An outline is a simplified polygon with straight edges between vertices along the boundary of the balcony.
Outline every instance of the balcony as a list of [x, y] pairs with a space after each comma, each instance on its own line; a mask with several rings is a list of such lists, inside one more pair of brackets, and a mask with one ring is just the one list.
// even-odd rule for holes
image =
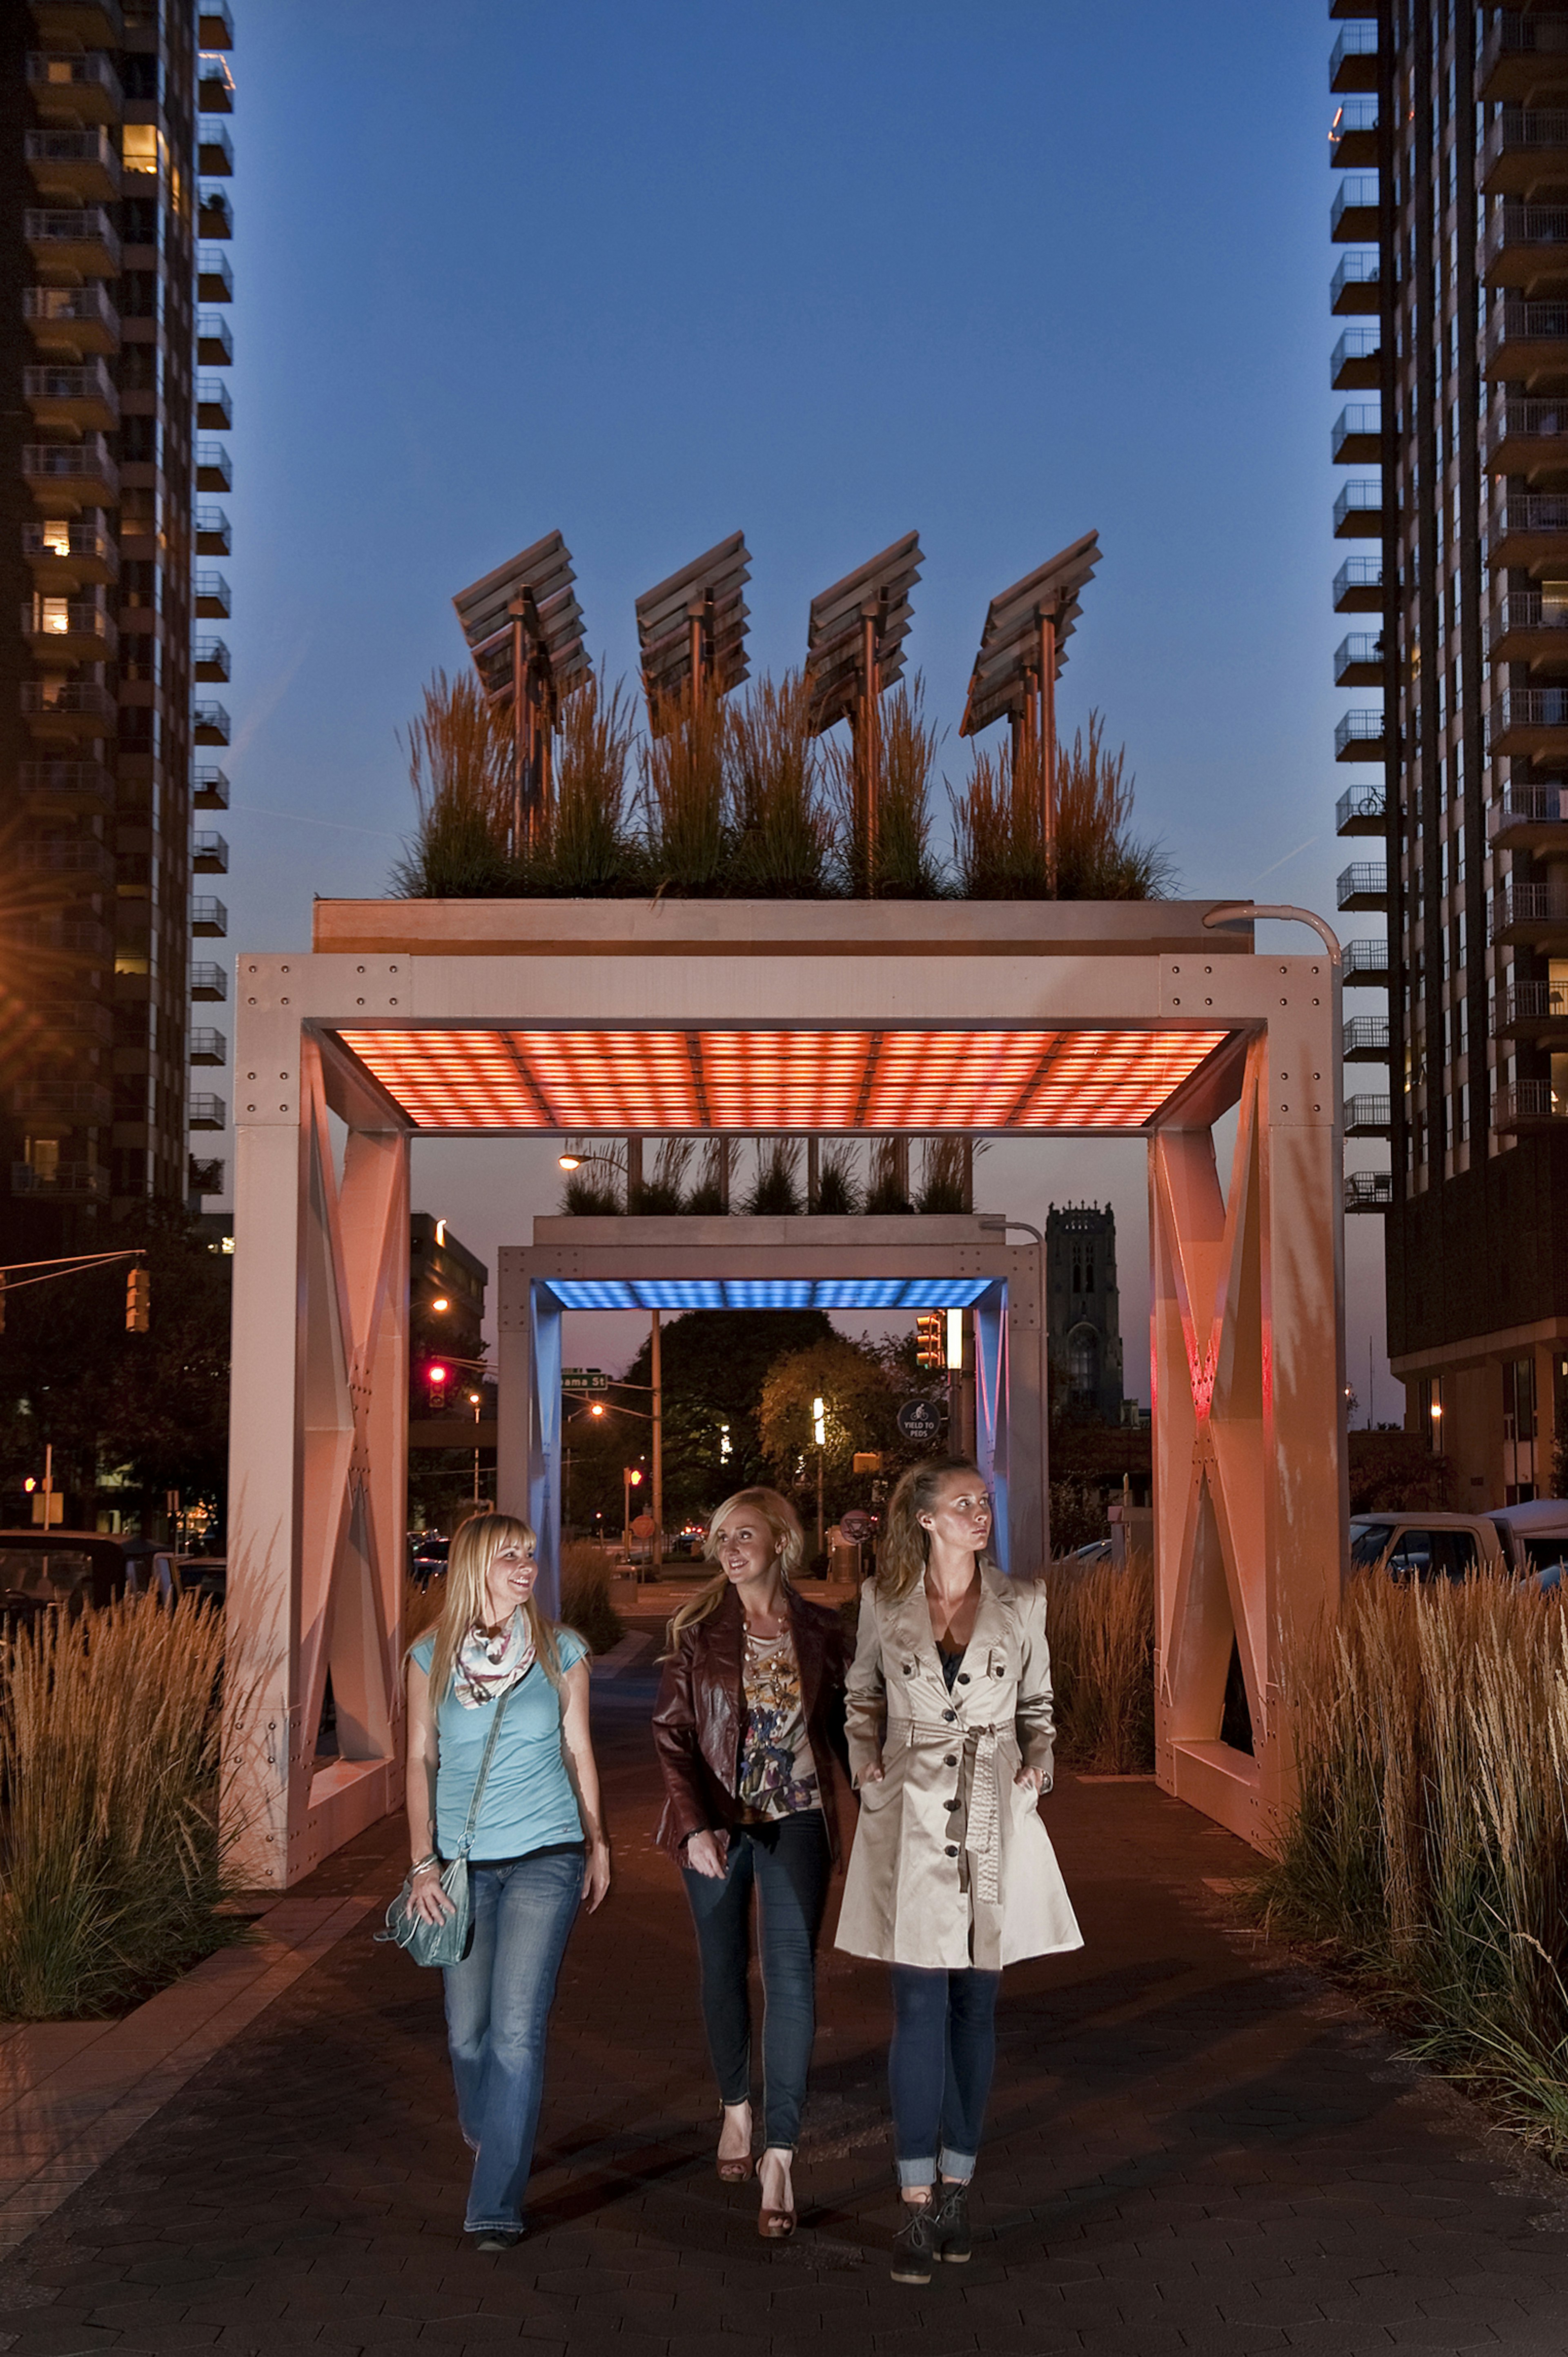
[[1333, 513], [1334, 536], [1339, 539], [1380, 538], [1384, 523], [1383, 489], [1380, 479], [1357, 479], [1346, 483], [1336, 499]]
[[232, 77], [224, 59], [220, 57], [206, 56], [200, 59], [199, 66], [198, 98], [199, 111], [204, 115], [225, 115], [232, 113], [234, 92]]
[[85, 740], [116, 736], [119, 712], [114, 697], [96, 682], [46, 679], [20, 683], [20, 710], [36, 739]]
[[1568, 78], [1568, 16], [1502, 11], [1493, 16], [1487, 30], [1477, 79], [1477, 97], [1487, 104], [1529, 102], [1539, 93], [1561, 87]]
[[1331, 354], [1331, 388], [1335, 390], [1377, 390], [1380, 382], [1380, 327], [1352, 327], [1343, 331]]
[[55, 1124], [69, 1127], [108, 1125], [113, 1117], [113, 1093], [101, 1084], [42, 1078], [12, 1091], [11, 1108], [14, 1118]]
[[199, 254], [197, 286], [198, 299], [204, 304], [228, 304], [233, 301], [233, 282], [231, 269], [225, 256], [219, 253], [202, 249]]
[[1347, 1098], [1345, 1107], [1345, 1134], [1347, 1137], [1387, 1137], [1391, 1128], [1391, 1099], [1388, 1095], [1357, 1094]]
[[210, 1197], [222, 1194], [225, 1190], [226, 1164], [222, 1158], [208, 1158], [188, 1154], [188, 1193]]
[[52, 510], [117, 507], [120, 500], [119, 471], [102, 436], [91, 432], [74, 444], [26, 444], [22, 450], [23, 476], [38, 502]]
[[1490, 221], [1482, 251], [1482, 265], [1489, 287], [1528, 289], [1546, 279], [1560, 277], [1568, 266], [1568, 208], [1506, 202], [1501, 212]]
[[29, 286], [23, 290], [23, 314], [35, 343], [42, 350], [75, 357], [117, 353], [121, 343], [120, 316], [101, 284], [93, 283], [80, 286]]
[[1563, 1129], [1568, 1123], [1568, 1097], [1554, 1090], [1549, 1080], [1527, 1079], [1498, 1089], [1493, 1098], [1492, 1128], [1498, 1135], [1522, 1135]]
[[106, 927], [96, 919], [49, 915], [26, 917], [16, 921], [12, 928], [13, 940], [20, 948], [66, 955], [102, 964], [113, 956], [111, 938]]
[[33, 183], [41, 194], [56, 199], [68, 197], [79, 202], [118, 199], [121, 190], [120, 157], [106, 131], [100, 125], [83, 128], [51, 128], [27, 132], [25, 139], [25, 156]]
[[199, 765], [192, 770], [192, 802], [195, 808], [204, 810], [227, 810], [230, 802], [230, 785], [225, 771], [214, 765]]
[[188, 1127], [192, 1131], [220, 1131], [226, 1126], [227, 1112], [225, 1101], [214, 1093], [198, 1092], [192, 1094], [188, 1103]]
[[1344, 1022], [1342, 1035], [1342, 1054], [1344, 1061], [1386, 1062], [1390, 1050], [1390, 1026], [1387, 1017], [1354, 1017]]
[[1568, 110], [1559, 108], [1540, 110], [1507, 105], [1488, 127], [1478, 164], [1483, 194], [1527, 199], [1540, 187], [1560, 183], [1568, 177]]
[[192, 1001], [208, 1002], [221, 1002], [227, 999], [228, 979], [226, 967], [220, 963], [198, 961], [189, 967], [189, 990]]
[[39, 1167], [24, 1161], [11, 1164], [11, 1191], [13, 1196], [42, 1194], [53, 1200], [107, 1199], [110, 1180], [106, 1169], [87, 1162], [59, 1162], [49, 1167]]
[[109, 124], [120, 121], [124, 112], [124, 91], [109, 57], [99, 49], [81, 52], [28, 52], [26, 63], [27, 91], [38, 113], [46, 119], [80, 124]]
[[1568, 662], [1568, 600], [1560, 600], [1555, 595], [1548, 600], [1540, 591], [1519, 591], [1505, 595], [1482, 624], [1482, 653], [1493, 663]]
[[1372, 1212], [1391, 1208], [1393, 1200], [1392, 1176], [1390, 1172], [1358, 1171], [1345, 1174], [1343, 1194], [1343, 1208], [1346, 1213]]
[[200, 49], [208, 52], [231, 49], [234, 42], [234, 30], [231, 14], [224, 0], [202, 0], [198, 18], [198, 42]]
[[1349, 98], [1337, 108], [1328, 133], [1329, 161], [1332, 167], [1350, 169], [1362, 168], [1375, 172], [1378, 167], [1379, 109], [1376, 98]]
[[1533, 785], [1511, 782], [1487, 813], [1487, 839], [1493, 853], [1504, 851], [1553, 855], [1568, 860], [1568, 789], [1554, 783]]
[[70, 600], [61, 597], [37, 596], [21, 605], [21, 632], [35, 657], [41, 662], [104, 662], [113, 659], [119, 637], [115, 622], [105, 608], [94, 600]]
[[89, 835], [51, 838], [22, 844], [16, 856], [19, 872], [65, 881], [80, 889], [96, 890], [112, 888], [115, 880], [113, 854], [94, 837]]
[[1336, 44], [1330, 59], [1330, 88], [1335, 94], [1376, 92], [1378, 86], [1378, 29], [1375, 22], [1354, 22], [1348, 24]]
[[1517, 755], [1537, 759], [1568, 759], [1568, 689], [1563, 688], [1505, 690], [1495, 696], [1487, 716], [1487, 750], [1493, 757]]
[[101, 359], [75, 365], [46, 364], [27, 367], [23, 372], [23, 395], [36, 425], [42, 429], [113, 431], [120, 423], [119, 394]]
[[1365, 986], [1386, 987], [1391, 980], [1387, 942], [1377, 940], [1358, 940], [1344, 945], [1342, 970], [1342, 984], [1344, 987]]
[[1334, 610], [1338, 613], [1381, 611], [1383, 603], [1382, 562], [1380, 557], [1358, 555], [1347, 558], [1335, 576], [1332, 592]]
[[1544, 980], [1514, 985], [1497, 994], [1492, 1006], [1492, 1031], [1495, 1038], [1530, 1040], [1548, 1049], [1568, 1048], [1568, 988]]
[[1494, 512], [1489, 528], [1487, 553], [1494, 577], [1506, 569], [1530, 568], [1568, 559], [1568, 494], [1522, 492], [1508, 496]]
[[214, 570], [202, 568], [196, 571], [193, 576], [194, 610], [202, 619], [228, 619], [231, 612], [231, 595], [229, 583], [223, 575]]
[[220, 379], [202, 378], [198, 380], [196, 390], [197, 424], [203, 428], [225, 431], [232, 428], [232, 404], [229, 388]]
[[1341, 837], [1380, 835], [1386, 831], [1386, 790], [1383, 782], [1373, 784], [1357, 784], [1347, 790], [1339, 798], [1336, 806], [1336, 834]]
[[232, 336], [229, 323], [219, 314], [200, 314], [198, 322], [197, 356], [199, 364], [204, 367], [228, 367], [233, 364], [234, 352]]
[[228, 913], [225, 905], [214, 896], [199, 896], [192, 899], [190, 909], [192, 934], [204, 938], [223, 938], [227, 932]]
[[198, 136], [197, 166], [199, 173], [205, 178], [231, 177], [234, 169], [234, 151], [228, 134], [220, 124], [209, 124], [199, 126]]
[[1376, 314], [1380, 311], [1380, 264], [1377, 251], [1348, 253], [1335, 270], [1330, 285], [1331, 311], [1337, 316]]
[[194, 676], [199, 682], [219, 683], [227, 683], [231, 676], [230, 652], [225, 641], [217, 638], [197, 640], [194, 648]]
[[1388, 904], [1387, 867], [1381, 863], [1359, 862], [1348, 866], [1337, 879], [1337, 906], [1342, 911], [1385, 911]]
[[114, 1033], [113, 1008], [95, 999], [79, 999], [43, 1003], [36, 1010], [49, 1042], [112, 1045]]
[[226, 746], [231, 742], [231, 726], [230, 716], [225, 707], [216, 700], [198, 701], [192, 707], [193, 739], [198, 745]]
[[45, 40], [86, 48], [122, 48], [124, 45], [124, 16], [119, 0], [31, 0], [31, 13]]
[[1555, 378], [1568, 372], [1568, 301], [1530, 301], [1510, 296], [1488, 317], [1485, 341], [1484, 375], [1529, 387], [1545, 378]]
[[1349, 174], [1336, 190], [1330, 208], [1330, 242], [1340, 244], [1363, 245], [1376, 242], [1379, 233], [1379, 180], [1376, 174]]
[[121, 241], [102, 207], [89, 206], [70, 209], [27, 208], [23, 214], [24, 239], [36, 264], [41, 269], [68, 272], [85, 278], [108, 278], [117, 274], [121, 265]]
[[1380, 633], [1350, 633], [1342, 640], [1334, 656], [1334, 679], [1337, 687], [1379, 687], [1383, 683], [1383, 639]]
[[196, 553], [199, 554], [229, 554], [232, 549], [230, 522], [223, 509], [209, 503], [199, 503], [195, 509], [193, 521]]
[[1335, 735], [1335, 759], [1340, 762], [1367, 762], [1384, 759], [1388, 748], [1385, 716], [1380, 709], [1357, 708], [1345, 713], [1337, 726]]
[[192, 866], [195, 872], [204, 874], [226, 874], [229, 866], [229, 846], [225, 839], [216, 832], [208, 831], [195, 833], [192, 842]]
[[18, 789], [23, 806], [31, 815], [64, 821], [110, 815], [115, 808], [115, 785], [106, 767], [96, 761], [48, 760], [27, 759], [18, 764]]
[[1382, 453], [1382, 440], [1380, 406], [1374, 404], [1351, 404], [1343, 409], [1331, 429], [1331, 463], [1380, 465]]
[[193, 1066], [223, 1066], [227, 1060], [227, 1043], [224, 1034], [212, 1027], [200, 1027], [190, 1031], [188, 1042], [188, 1060]]
[[1496, 945], [1526, 946], [1551, 952], [1568, 949], [1568, 882], [1521, 882], [1511, 878], [1495, 889], [1491, 908], [1491, 941]]
[[232, 487], [232, 476], [229, 453], [222, 444], [199, 441], [196, 447], [196, 485], [199, 490], [229, 491]]
[[200, 191], [198, 221], [199, 235], [220, 242], [232, 239], [234, 231], [232, 205], [227, 189], [204, 188]]
[[62, 518], [23, 525], [23, 552], [39, 588], [59, 593], [87, 584], [110, 585], [117, 581], [120, 570], [118, 546], [107, 532], [102, 513], [90, 510], [69, 521]]

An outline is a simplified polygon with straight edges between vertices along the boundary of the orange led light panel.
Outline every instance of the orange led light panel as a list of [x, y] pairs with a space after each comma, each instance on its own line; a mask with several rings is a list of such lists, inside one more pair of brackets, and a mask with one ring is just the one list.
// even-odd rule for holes
[[1227, 1036], [1223, 1030], [708, 1030], [343, 1029], [340, 1039], [421, 1131], [876, 1132], [1128, 1131], [1141, 1129]]

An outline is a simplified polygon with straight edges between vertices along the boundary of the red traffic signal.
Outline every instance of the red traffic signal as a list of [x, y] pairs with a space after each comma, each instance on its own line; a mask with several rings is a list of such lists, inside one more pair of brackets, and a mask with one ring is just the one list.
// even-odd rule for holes
[[150, 1313], [150, 1274], [143, 1267], [134, 1267], [128, 1273], [125, 1311], [125, 1329], [127, 1332], [145, 1333], [148, 1330]]
[[940, 1310], [919, 1314], [917, 1318], [917, 1365], [923, 1370], [941, 1370], [945, 1364], [944, 1318]]

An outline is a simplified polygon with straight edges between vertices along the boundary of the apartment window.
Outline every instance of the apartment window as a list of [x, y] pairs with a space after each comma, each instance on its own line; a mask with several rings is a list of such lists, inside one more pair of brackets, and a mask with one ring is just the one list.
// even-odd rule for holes
[[122, 154], [124, 170], [129, 174], [161, 176], [167, 168], [167, 147], [163, 133], [153, 124], [127, 124], [122, 129]]
[[1529, 1501], [1536, 1493], [1537, 1406], [1534, 1358], [1527, 1355], [1502, 1362], [1505, 1502], [1511, 1505]]

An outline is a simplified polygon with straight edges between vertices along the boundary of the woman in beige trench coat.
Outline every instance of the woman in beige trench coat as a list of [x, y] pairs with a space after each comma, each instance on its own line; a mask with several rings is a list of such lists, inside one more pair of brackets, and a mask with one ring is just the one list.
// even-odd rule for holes
[[1002, 1967], [1023, 1957], [1078, 1948], [1082, 1941], [1036, 1803], [1051, 1783], [1054, 1727], [1043, 1587], [1012, 1584], [990, 1559], [991, 1506], [983, 1474], [962, 1459], [915, 1467], [900, 1480], [889, 1506], [875, 1577], [862, 1588], [856, 1655], [846, 1686], [848, 1750], [861, 1804], [835, 1944], [891, 1964], [895, 2023], [888, 2061], [897, 2172], [905, 2207], [891, 2268], [896, 2281], [928, 2282], [933, 2259], [961, 2263], [971, 2255], [967, 2204], [994, 2061], [994, 2007]]

